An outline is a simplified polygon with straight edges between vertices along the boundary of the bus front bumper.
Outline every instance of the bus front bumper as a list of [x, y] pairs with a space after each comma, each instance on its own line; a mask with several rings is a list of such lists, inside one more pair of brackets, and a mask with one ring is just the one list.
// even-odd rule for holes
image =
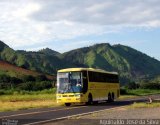
[[57, 103], [78, 103], [85, 102], [85, 100], [82, 94], [78, 93], [79, 94], [57, 94], [56, 98], [57, 96]]

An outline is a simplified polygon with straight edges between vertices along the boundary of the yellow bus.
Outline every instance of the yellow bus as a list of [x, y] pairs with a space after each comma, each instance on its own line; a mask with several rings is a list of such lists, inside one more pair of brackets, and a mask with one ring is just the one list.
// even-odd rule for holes
[[57, 93], [56, 95], [57, 99], [57, 103], [63, 103], [67, 106], [69, 106], [73, 103], [80, 103], [93, 104], [94, 102], [96, 103], [99, 101], [104, 101], [102, 100], [110, 101], [114, 101], [114, 99], [118, 98], [120, 94], [120, 87], [119, 82], [118, 73], [114, 72], [108, 72], [104, 70], [99, 69], [87, 68], [70, 68], [66, 69], [63, 69], [58, 71], [57, 76]]

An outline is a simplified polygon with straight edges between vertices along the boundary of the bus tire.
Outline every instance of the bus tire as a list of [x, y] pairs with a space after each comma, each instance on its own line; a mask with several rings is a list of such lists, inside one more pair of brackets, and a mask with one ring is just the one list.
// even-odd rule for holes
[[72, 104], [70, 103], [65, 103], [65, 106], [70, 106]]
[[113, 103], [115, 98], [114, 93], [112, 93], [112, 101]]
[[94, 104], [93, 103], [93, 101], [92, 94], [89, 94], [87, 103], [85, 104], [90, 105]]
[[108, 100], [106, 101], [111, 102], [112, 102], [112, 98], [110, 92], [108, 95]]

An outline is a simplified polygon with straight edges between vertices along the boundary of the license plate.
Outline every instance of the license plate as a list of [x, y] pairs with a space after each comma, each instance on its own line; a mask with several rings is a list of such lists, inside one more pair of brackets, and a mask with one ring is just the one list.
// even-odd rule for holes
[[68, 100], [72, 100], [69, 98], [65, 99]]

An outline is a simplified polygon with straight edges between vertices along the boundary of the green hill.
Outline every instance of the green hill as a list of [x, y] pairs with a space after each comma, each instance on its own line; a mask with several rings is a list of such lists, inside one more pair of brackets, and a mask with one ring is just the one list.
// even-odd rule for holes
[[10, 63], [23, 68], [32, 70], [44, 73], [53, 74], [55, 74], [57, 70], [57, 69], [69, 67], [73, 67], [74, 65], [72, 63], [68, 63], [66, 60], [61, 58], [61, 54], [57, 52], [47, 48], [39, 51], [37, 52], [28, 52], [21, 50], [16, 51], [12, 49], [6, 45], [1, 41], [0, 40], [0, 45], [4, 45], [1, 47], [0, 54], [0, 60], [2, 60]]
[[120, 44], [111, 46], [110, 44], [105, 43], [93, 45], [93, 46], [76, 49], [62, 54], [53, 50], [49, 49], [50, 48], [43, 49], [37, 52], [27, 52], [22, 50], [16, 51], [12, 49], [1, 41], [0, 42], [0, 60], [6, 61], [10, 63], [23, 68], [37, 71], [50, 74], [55, 74], [58, 69], [74, 67], [88, 67], [99, 68], [104, 69], [108, 71], [115, 71], [119, 72], [120, 76], [121, 83], [125, 83], [129, 80], [137, 81], [145, 79], [152, 79], [157, 76], [160, 75], [160, 69], [157, 67], [160, 67], [160, 61], [150, 57], [147, 55], [127, 46], [121, 45]]
[[25, 68], [38, 71], [47, 73], [52, 74], [56, 73], [57, 69], [68, 67], [72, 67], [70, 63], [67, 62], [63, 59], [62, 59], [56, 55], [52, 54], [48, 54], [43, 52], [23, 52], [23, 54], [25, 58]]
[[91, 67], [100, 68], [111, 71], [118, 71], [120, 75], [121, 82], [126, 82], [129, 80], [138, 81], [144, 79], [149, 79], [154, 77], [160, 74], [160, 69], [157, 67], [160, 67], [160, 62], [157, 60], [148, 56], [147, 55], [136, 50], [132, 48], [126, 46], [120, 45], [115, 45], [111, 46], [110, 44], [103, 43], [105, 44], [98, 44], [93, 46], [77, 49], [67, 52], [63, 54], [64, 58], [68, 60], [68, 61], [72, 60], [73, 63], [77, 65], [78, 64], [82, 64], [86, 66], [87, 67]]
[[55, 51], [48, 48], [44, 48], [46, 49], [39, 50], [38, 52], [48, 55], [58, 56], [62, 55], [60, 53]]
[[0, 61], [0, 75], [4, 75], [4, 74], [11, 77], [15, 77], [21, 79], [26, 76], [32, 76], [34, 77], [43, 76], [45, 75], [48, 80], [55, 80], [55, 76], [49, 75], [48, 75], [34, 71], [25, 69], [11, 64], [4, 61]]

